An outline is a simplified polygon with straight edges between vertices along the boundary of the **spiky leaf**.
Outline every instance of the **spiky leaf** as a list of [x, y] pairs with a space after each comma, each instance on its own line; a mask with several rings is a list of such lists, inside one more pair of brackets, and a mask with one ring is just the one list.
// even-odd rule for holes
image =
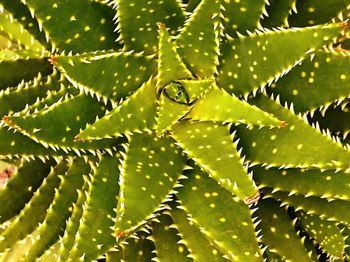
[[342, 257], [343, 252], [345, 247], [344, 238], [340, 230], [337, 226], [335, 222], [322, 219], [317, 215], [309, 215], [304, 212], [299, 211], [297, 214], [300, 222], [304, 230], [309, 234], [311, 238], [315, 239], [320, 245], [323, 250], [333, 257]]
[[[100, 139], [105, 137], [118, 136], [125, 133], [145, 131], [153, 129], [156, 123], [157, 110], [156, 99], [156, 92], [155, 81], [150, 80], [146, 83], [130, 97], [118, 107], [101, 119], [95, 122], [93, 125], [89, 126], [78, 135], [78, 139]], [[146, 104], [145, 101], [149, 101]]]
[[276, 253], [281, 256], [284, 260], [295, 261], [312, 261], [298, 236], [295, 231], [294, 226], [291, 222], [287, 212], [285, 209], [280, 207], [278, 202], [270, 197], [259, 202], [258, 207], [256, 213], [262, 221], [259, 226], [262, 230], [262, 241], [268, 246], [270, 250]]
[[[350, 151], [342, 147], [342, 145], [334, 141], [329, 136], [321, 134], [320, 130], [313, 128], [304, 120], [294, 115], [291, 110], [286, 109], [277, 102], [265, 96], [260, 96], [250, 102], [263, 110], [272, 114], [287, 123], [286, 127], [277, 130], [264, 128], [259, 130], [255, 129], [238, 128], [238, 135], [241, 139], [241, 142], [248, 159], [254, 163], [265, 163], [274, 166], [301, 167], [313, 167], [333, 169], [340, 168], [345, 169], [349, 167], [350, 157]], [[309, 138], [306, 141], [305, 137]]]
[[[131, 137], [125, 158], [123, 164], [120, 181], [120, 199], [118, 203], [116, 229], [118, 238], [128, 233], [128, 230], [133, 230], [147, 219], [153, 216], [152, 213], [161, 208], [161, 204], [167, 199], [169, 193], [171, 193], [185, 165], [185, 160], [180, 151], [174, 144], [173, 140], [167, 137], [159, 138], [145, 134], [136, 134]], [[148, 205], [140, 205], [144, 200]]]
[[124, 0], [117, 0], [118, 6], [117, 5], [118, 17], [118, 27], [120, 31], [121, 38], [127, 50], [144, 51], [149, 54], [154, 54], [157, 50], [158, 43], [157, 36], [157, 23], [161, 22], [165, 24], [166, 27], [171, 29], [171, 34], [173, 35], [183, 23], [185, 19], [184, 14], [177, 0], [169, 0], [165, 1], [159, 0], [140, 0], [136, 1]]
[[248, 206], [238, 199], [233, 196], [230, 192], [220, 186], [216, 181], [212, 179], [197, 167], [193, 170], [188, 172], [188, 179], [182, 188], [179, 189], [178, 197], [183, 207], [189, 215], [193, 223], [200, 228], [201, 232], [208, 237], [227, 258], [232, 261], [262, 261], [260, 256], [261, 252], [259, 248], [254, 230], [254, 226], [251, 219], [251, 213]]
[[339, 35], [342, 30], [342, 24], [336, 23], [337, 24], [321, 25], [309, 28], [293, 29], [281, 29], [274, 32], [258, 32], [249, 37], [243, 37], [231, 40], [223, 46], [218, 78], [218, 86], [228, 91], [237, 95], [246, 94], [261, 87], [265, 86], [266, 83], [271, 82], [293, 67], [296, 62], [304, 58], [306, 53], [313, 49], [317, 49]]
[[221, 125], [208, 122], [196, 122], [184, 121], [172, 127], [172, 135], [177, 142], [190, 157], [194, 160], [225, 188], [238, 196], [242, 200], [249, 202], [249, 199], [256, 195], [257, 190], [252, 180], [242, 165], [242, 161], [233, 142], [233, 139], [230, 135], [227, 127]]
[[179, 53], [192, 72], [196, 75], [203, 78], [210, 78], [216, 71], [216, 66], [218, 62], [219, 33], [220, 33], [219, 21], [220, 15], [220, 0], [203, 0], [196, 9], [183, 28], [176, 40], [176, 44], [178, 48]]
[[113, 237], [113, 230], [115, 214], [115, 209], [117, 205], [117, 197], [119, 189], [118, 180], [119, 176], [118, 163], [116, 156], [104, 156], [94, 171], [93, 177], [89, 191], [89, 195], [83, 207], [84, 210], [82, 215], [81, 222], [75, 241], [74, 246], [69, 255], [68, 261], [76, 261], [82, 256], [88, 260], [93, 260], [98, 258], [110, 249], [116, 242], [115, 237]]

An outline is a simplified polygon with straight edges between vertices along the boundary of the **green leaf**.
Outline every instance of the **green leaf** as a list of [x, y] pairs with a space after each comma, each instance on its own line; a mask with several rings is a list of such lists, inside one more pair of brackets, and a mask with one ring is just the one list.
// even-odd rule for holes
[[258, 167], [253, 168], [254, 175], [254, 180], [258, 183], [260, 188], [267, 187], [274, 188], [275, 190], [279, 190], [293, 192], [300, 194], [316, 196], [333, 199], [337, 199], [350, 200], [350, 193], [349, 189], [350, 181], [350, 177], [348, 173], [342, 171], [336, 172], [333, 170], [322, 171], [317, 169], [306, 170], [308, 169], [287, 169], [283, 170], [275, 168], [265, 169]]
[[160, 97], [159, 101], [158, 112], [157, 120], [156, 133], [161, 134], [168, 130], [181, 118], [189, 111], [191, 107], [185, 104], [178, 103], [168, 98], [163, 92]]
[[11, 248], [6, 250], [6, 252], [1, 253], [0, 260], [0, 262], [16, 261], [22, 261], [26, 254], [33, 245], [36, 237], [37, 239], [39, 236], [38, 231], [40, 230], [36, 230], [29, 235], [28, 235], [23, 239], [20, 241], [18, 241], [11, 246]]
[[84, 209], [84, 205], [88, 196], [87, 191], [91, 185], [90, 181], [91, 177], [87, 175], [83, 190], [78, 190], [78, 197], [76, 203], [73, 203], [73, 209], [72, 213], [70, 217], [67, 221], [65, 231], [63, 237], [58, 240], [57, 242], [59, 246], [55, 253], [56, 259], [54, 262], [59, 261], [67, 261], [68, 257], [75, 242], [77, 236], [77, 232], [81, 223], [81, 219]]
[[172, 218], [168, 215], [164, 215], [164, 214], [156, 218], [160, 221], [151, 223], [152, 233], [152, 239], [154, 242], [156, 248], [155, 252], [157, 255], [157, 261], [167, 261], [171, 262], [184, 261], [184, 262], [193, 260], [188, 257], [189, 253], [185, 245], [178, 242], [182, 239], [178, 235], [178, 233], [176, 229], [172, 227], [173, 223]]
[[342, 235], [341, 230], [338, 228], [336, 223], [332, 221], [327, 221], [323, 219], [319, 218], [319, 216], [315, 215], [309, 215], [300, 211], [296, 214], [299, 220], [304, 231], [308, 233], [320, 246], [324, 251], [328, 254], [333, 257], [342, 257], [343, 252], [345, 247], [344, 238]]
[[339, 13], [347, 8], [350, 4], [349, 0], [332, 0], [331, 2], [322, 0], [309, 0], [307, 1], [297, 1], [296, 6], [297, 13], [292, 13], [288, 20], [291, 26], [296, 26], [300, 27], [313, 25], [325, 23], [330, 22], [333, 18], [337, 17]]
[[93, 125], [89, 126], [78, 135], [78, 139], [101, 139], [107, 137], [118, 136], [127, 133], [145, 131], [153, 129], [156, 123], [157, 110], [156, 97], [156, 90], [155, 81], [151, 80], [147, 82], [125, 101], [123, 103], [101, 119], [96, 121]]
[[50, 148], [46, 148], [42, 145], [27, 137], [18, 132], [14, 132], [4, 127], [0, 127], [0, 155], [5, 156], [16, 156], [20, 155], [31, 156], [56, 156], [62, 154], [62, 152], [56, 152]]
[[193, 12], [198, 5], [200, 4], [201, 0], [189, 0], [186, 7], [186, 11], [189, 12]]
[[225, 29], [224, 32], [228, 34], [233, 37], [238, 33], [245, 34], [247, 30], [251, 31], [261, 26], [259, 20], [263, 13], [264, 9], [265, 1], [263, 0], [247, 1], [225, 0], [226, 1], [221, 1], [223, 8], [223, 16], [224, 18], [222, 23]]
[[267, 245], [271, 251], [276, 253], [281, 256], [283, 260], [292, 261], [312, 261], [303, 245], [301, 240], [296, 233], [290, 217], [285, 209], [280, 207], [278, 202], [271, 198], [267, 198], [259, 202], [257, 210], [255, 214], [262, 220], [258, 227], [262, 230], [262, 239], [263, 243]]
[[0, 252], [12, 246], [18, 241], [24, 238], [38, 227], [38, 225], [44, 221], [48, 209], [54, 197], [55, 193], [55, 189], [59, 186], [60, 182], [60, 177], [65, 174], [68, 168], [67, 162], [63, 161], [55, 167], [50, 173], [36, 192], [32, 198], [22, 211], [0, 235]]
[[8, 35], [10, 39], [16, 41], [19, 45], [24, 47], [25, 49], [29, 49], [35, 51], [40, 52], [44, 50], [44, 47], [26, 30], [22, 24], [17, 21], [16, 20], [11, 14], [7, 13], [1, 13], [1, 10], [0, 13], [0, 30]]
[[33, 261], [38, 257], [39, 257], [52, 245], [59, 239], [59, 236], [63, 235], [64, 229], [66, 224], [66, 220], [70, 217], [72, 211], [73, 203], [75, 203], [78, 197], [78, 190], [82, 190], [84, 183], [84, 176], [88, 175], [91, 169], [89, 164], [85, 162], [85, 160], [81, 158], [75, 158], [62, 180], [58, 189], [55, 193], [54, 199], [47, 211], [47, 214], [43, 223], [39, 225], [39, 229], [40, 241], [35, 241], [34, 245], [30, 249], [28, 253], [23, 261], [28, 262]]
[[189, 103], [192, 103], [204, 93], [210, 90], [215, 84], [213, 79], [203, 79], [199, 80], [180, 80], [179, 82], [184, 88], [187, 94], [189, 101]]
[[52, 73], [52, 66], [47, 60], [47, 58], [40, 56], [36, 56], [37, 54], [35, 52], [35, 57], [24, 57], [22, 58], [14, 52], [4, 50], [0, 52], [0, 78], [1, 80], [0, 85], [0, 89], [4, 89], [10, 86], [16, 86], [21, 82], [30, 80], [36, 77], [40, 72], [43, 77]]
[[176, 47], [172, 42], [172, 40], [167, 30], [163, 24], [159, 24], [159, 49], [157, 85], [159, 89], [163, 87], [173, 81], [178, 80], [185, 78], [191, 78], [192, 76], [191, 72], [185, 66], [177, 52]]
[[348, 169], [350, 160], [350, 151], [342, 147], [340, 143], [333, 141], [331, 137], [322, 134], [320, 130], [312, 127], [303, 119], [293, 114], [293, 109], [289, 110], [283, 107], [277, 102], [265, 96], [260, 96], [250, 102], [261, 109], [274, 115], [281, 120], [286, 122], [286, 127], [279, 129], [272, 129], [262, 128], [258, 130], [239, 127], [237, 131], [241, 144], [248, 159], [254, 164], [266, 164], [271, 166], [308, 168], [313, 167], [324, 169]]
[[140, 262], [151, 261], [155, 256], [155, 247], [153, 241], [149, 239], [149, 234], [142, 231], [138, 231], [133, 237], [127, 239], [123, 244], [118, 246], [118, 250], [114, 251], [108, 252], [106, 256], [106, 262], [116, 262], [125, 261]]
[[21, 164], [14, 175], [6, 184], [4, 188], [0, 190], [0, 201], [1, 205], [0, 214], [0, 224], [6, 221], [19, 214], [24, 207], [26, 203], [30, 200], [34, 193], [38, 188], [41, 184], [44, 178], [48, 175], [50, 171], [50, 167], [53, 165], [53, 161], [48, 161], [45, 164], [41, 159], [37, 159], [32, 161], [26, 161], [22, 160]]
[[36, 102], [37, 99], [41, 99], [47, 96], [51, 92], [58, 91], [60, 85], [63, 81], [59, 79], [59, 75], [57, 71], [54, 71], [54, 73], [46, 78], [42, 79], [42, 77], [40, 76], [32, 81], [24, 83], [24, 82], [20, 83], [17, 87], [13, 88], [9, 88], [5, 90], [0, 91], [0, 102], [1, 106], [0, 111], [0, 116], [9, 115], [24, 109], [26, 105], [30, 105]]
[[118, 44], [114, 43], [119, 35], [114, 32], [115, 26], [113, 20], [115, 13], [111, 5], [103, 3], [97, 1], [79, 0], [60, 2], [52, 0], [48, 1], [32, 0], [25, 0], [25, 2], [38, 21], [39, 25], [43, 30], [51, 42], [53, 47], [61, 50], [72, 51], [78, 53], [90, 51], [118, 48]]
[[188, 66], [192, 73], [202, 78], [208, 78], [213, 76], [216, 71], [216, 67], [218, 64], [219, 42], [220, 26], [219, 27], [220, 11], [220, 0], [203, 0], [199, 5], [194, 12], [186, 22], [179, 35], [176, 39], [176, 45], [178, 48], [178, 52]]
[[72, 84], [86, 92], [89, 92], [95, 95], [99, 98], [101, 96], [104, 100], [111, 99], [117, 103], [123, 97], [130, 95], [142, 85], [142, 83], [146, 82], [155, 71], [157, 66], [156, 62], [149, 57], [146, 57], [141, 54], [134, 54], [131, 52], [127, 53], [103, 52], [98, 54], [93, 53], [89, 55], [71, 56], [60, 56], [56, 58], [58, 70], [63, 73]]
[[60, 246], [60, 242], [58, 241], [47, 250], [45, 252], [43, 255], [36, 259], [37, 262], [57, 262], [57, 254]]
[[325, 219], [330, 221], [334, 221], [348, 225], [350, 225], [350, 219], [348, 213], [349, 208], [350, 210], [350, 202], [342, 200], [330, 200], [313, 196], [307, 196], [296, 194], [290, 194], [287, 192], [281, 191], [276, 192], [272, 192], [272, 196], [280, 201], [284, 204], [292, 205], [296, 210], [302, 210], [310, 214], [317, 214], [320, 218]]
[[26, 5], [20, 0], [10, 0], [12, 1], [4, 0], [0, 0], [0, 9], [5, 8], [7, 12], [11, 14], [18, 22], [23, 23], [23, 26], [25, 30], [26, 30], [36, 39], [44, 46], [48, 49], [50, 49], [50, 45], [47, 41], [45, 37], [45, 35], [39, 28], [38, 21], [32, 15], [27, 5]]
[[167, 28], [170, 28], [171, 35], [174, 35], [183, 24], [185, 19], [184, 13], [180, 6], [179, 1], [175, 0], [169, 0], [165, 1], [159, 0], [132, 0], [134, 1], [126, 0], [117, 0], [118, 28], [121, 34], [120, 41], [122, 41], [126, 50], [134, 50], [137, 52], [144, 52], [147, 54], [153, 54], [157, 52], [158, 43], [157, 24], [158, 22], [164, 23]]
[[192, 120], [207, 121], [222, 122], [245, 123], [243, 124], [276, 127], [283, 125], [283, 123], [271, 115], [254, 106], [249, 105], [247, 102], [239, 100], [235, 95], [230, 95], [225, 91], [213, 85], [212, 89], [196, 102], [186, 117]]
[[316, 52], [312, 59], [305, 59], [302, 64], [297, 66], [289, 73], [280, 79], [277, 83], [273, 85], [271, 91], [276, 94], [280, 95], [282, 101], [286, 101], [293, 102], [294, 107], [297, 112], [302, 112], [313, 111], [319, 107], [326, 106], [337, 100], [341, 100], [350, 96], [350, 74], [348, 69], [350, 66], [350, 53], [343, 52], [339, 52], [332, 50], [321, 50], [323, 51]]
[[308, 28], [296, 29], [280, 29], [276, 31], [257, 32], [248, 37], [241, 37], [237, 39], [232, 39], [222, 46], [222, 53], [217, 82], [219, 87], [223, 88], [229, 92], [237, 95], [248, 94], [251, 90], [256, 90], [271, 82], [287, 72], [299, 61], [305, 57], [306, 53], [319, 48], [340, 34], [343, 28], [341, 23], [334, 23], [336, 24], [322, 25]]
[[118, 203], [116, 229], [118, 238], [122, 237], [142, 224], [148, 219], [154, 216], [153, 213], [157, 210], [163, 207], [163, 202], [167, 200], [168, 196], [172, 191], [185, 166], [185, 159], [178, 148], [174, 146], [174, 141], [168, 137], [158, 138], [150, 134], [136, 134], [131, 137], [125, 158], [122, 165], [122, 169], [120, 181], [120, 198]]
[[196, 225], [191, 222], [189, 217], [188, 219], [186, 212], [181, 209], [181, 205], [177, 208], [173, 208], [170, 212], [171, 217], [174, 222], [174, 227], [178, 230], [181, 237], [181, 241], [185, 244], [188, 249], [190, 253], [190, 257], [194, 259], [194, 261], [229, 261], [224, 258], [222, 253], [216, 248], [214, 244], [210, 242], [208, 238], [204, 235]]
[[272, 28], [282, 26], [288, 26], [288, 17], [294, 8], [295, 9], [296, 4], [297, 0], [268, 0], [269, 3], [265, 5], [266, 11], [265, 17], [261, 20], [261, 23], [263, 27]]
[[316, 110], [311, 119], [312, 123], [313, 122], [317, 121], [321, 129], [329, 129], [332, 134], [341, 136], [344, 138], [346, 138], [350, 132], [350, 101], [344, 100], [345, 103], [338, 106], [336, 106], [338, 103], [330, 105], [330, 108], [325, 110], [320, 111]]
[[243, 162], [238, 153], [235, 145], [227, 127], [209, 122], [197, 122], [183, 121], [172, 128], [172, 136], [183, 149], [185, 153], [195, 161], [225, 188], [236, 195], [242, 200], [248, 203], [258, 199], [256, 199], [258, 191], [252, 179], [243, 166]]
[[263, 261], [254, 230], [254, 226], [251, 217], [251, 212], [248, 206], [234, 196], [228, 191], [220, 186], [216, 181], [212, 179], [205, 173], [196, 168], [188, 172], [188, 180], [184, 181], [183, 187], [179, 189], [178, 197], [180, 202], [192, 221], [210, 241], [212, 241], [223, 254], [225, 254], [230, 261]]
[[117, 205], [117, 198], [119, 189], [118, 180], [119, 175], [118, 166], [119, 163], [117, 157], [104, 156], [96, 168], [95, 167], [91, 185], [89, 191], [88, 196], [83, 208], [83, 213], [79, 229], [76, 234], [75, 242], [74, 246], [69, 255], [68, 261], [78, 261], [81, 256], [88, 261], [96, 260], [100, 257], [116, 244], [116, 240], [113, 229], [115, 216], [115, 209]]
[[79, 134], [79, 131], [87, 125], [94, 123], [95, 119], [104, 115], [106, 110], [106, 106], [89, 96], [84, 94], [81, 94], [72, 98], [68, 98], [61, 102], [60, 101], [47, 108], [36, 113], [24, 116], [12, 116], [8, 117], [3, 121], [7, 124], [33, 139], [41, 143], [45, 146], [57, 147], [68, 150], [73, 149], [80, 149], [85, 150], [109, 148], [115, 146], [116, 142], [112, 139], [107, 139], [103, 141], [90, 141], [86, 142], [80, 141], [74, 141], [75, 136]]

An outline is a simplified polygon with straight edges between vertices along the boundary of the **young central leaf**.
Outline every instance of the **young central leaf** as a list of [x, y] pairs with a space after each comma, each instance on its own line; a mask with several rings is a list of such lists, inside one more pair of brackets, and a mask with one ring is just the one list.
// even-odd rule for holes
[[182, 104], [187, 104], [189, 103], [189, 99], [185, 89], [183, 88], [181, 84], [174, 82], [172, 83], [171, 83], [164, 88], [164, 92], [167, 97], [175, 102]]
[[[142, 134], [136, 134], [130, 137], [130, 141], [122, 167], [120, 182], [120, 196], [117, 211], [117, 220], [116, 225], [117, 237], [121, 237], [144, 223], [148, 219], [152, 217], [154, 212], [162, 207], [161, 205], [172, 191], [185, 165], [185, 160], [180, 151], [174, 144], [174, 142], [170, 137], [158, 138], [152, 135]], [[148, 203], [143, 205], [139, 203]]]
[[235, 194], [242, 200], [248, 203], [256, 201], [255, 197], [258, 195], [256, 186], [242, 165], [242, 161], [233, 142], [233, 139], [230, 134], [227, 127], [221, 125], [208, 122], [197, 122], [183, 121], [172, 128], [172, 135], [178, 143], [190, 157], [194, 160], [225, 188]]

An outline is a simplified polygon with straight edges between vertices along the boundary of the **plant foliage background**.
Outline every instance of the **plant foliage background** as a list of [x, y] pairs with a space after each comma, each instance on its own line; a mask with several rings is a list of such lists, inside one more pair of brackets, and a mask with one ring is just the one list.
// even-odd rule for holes
[[350, 38], [348, 24], [350, 1], [294, 0], [116, 0], [112, 1], [92, 0], [0, 0], [0, 114], [2, 119], [0, 133], [1, 176], [0, 203], [0, 261], [93, 261], [105, 257], [107, 261], [345, 261], [350, 257], [350, 154], [348, 133], [350, 129]]

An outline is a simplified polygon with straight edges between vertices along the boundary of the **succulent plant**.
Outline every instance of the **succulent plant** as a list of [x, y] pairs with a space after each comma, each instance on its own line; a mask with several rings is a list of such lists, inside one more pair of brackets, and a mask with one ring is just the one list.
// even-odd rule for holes
[[348, 134], [350, 130], [350, 36], [347, 20], [349, 16], [350, 0], [335, 0], [330, 3], [313, 0], [255, 0], [137, 0], [76, 0], [64, 1], [46, 0], [0, 0], [0, 113], [2, 118], [0, 132], [0, 153], [7, 182], [0, 190], [0, 261], [94, 261], [103, 258], [109, 261], [346, 261], [350, 256], [350, 151]]

